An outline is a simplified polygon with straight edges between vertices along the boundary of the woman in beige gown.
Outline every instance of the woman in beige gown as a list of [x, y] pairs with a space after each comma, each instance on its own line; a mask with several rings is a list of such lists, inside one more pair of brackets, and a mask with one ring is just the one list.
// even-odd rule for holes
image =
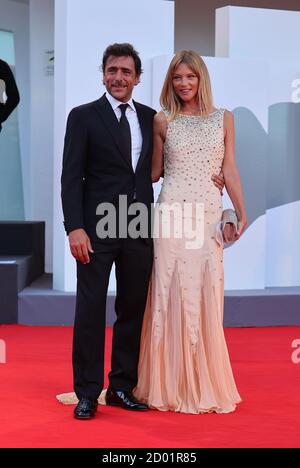
[[[153, 408], [163, 411], [172, 411], [197, 414], [209, 412], [226, 413], [234, 411], [241, 399], [237, 390], [232, 372], [223, 329], [224, 282], [223, 273], [223, 245], [218, 240], [222, 210], [222, 196], [211, 177], [223, 170], [226, 188], [236, 211], [239, 221], [236, 241], [243, 232], [247, 223], [239, 174], [235, 163], [233, 114], [225, 109], [214, 109], [209, 75], [205, 64], [199, 55], [192, 51], [182, 51], [177, 53], [170, 64], [161, 95], [162, 111], [155, 116], [152, 178], [155, 183], [163, 175], [164, 179], [156, 208], [154, 236], [154, 264], [143, 325], [138, 373], [138, 384], [134, 392], [135, 396]], [[199, 229], [198, 222], [202, 220], [203, 245], [191, 242], [183, 228], [181, 237], [179, 226], [188, 219]], [[171, 215], [170, 235], [163, 236], [161, 225], [163, 208], [172, 206], [182, 207], [179, 218]], [[57, 396], [62, 403], [71, 404], [77, 402], [75, 394], [70, 393]], [[224, 234], [225, 242], [231, 234], [227, 225]], [[105, 405], [105, 390], [98, 401]], [[184, 210], [188, 205], [190, 212]]]
[[[165, 176], [157, 203], [169, 207], [175, 203], [182, 208], [181, 220], [171, 216], [171, 236], [164, 238], [162, 232], [162, 218], [163, 208], [156, 206], [154, 249], [154, 264], [141, 340], [138, 384], [134, 393], [139, 400], [147, 402], [151, 408], [195, 414], [209, 412], [226, 413], [234, 411], [241, 399], [237, 390], [232, 372], [223, 329], [224, 280], [223, 273], [223, 245], [217, 242], [216, 232], [219, 228], [222, 212], [222, 200], [220, 192], [212, 182], [212, 174], [217, 173], [223, 168], [226, 189], [232, 201], [239, 220], [238, 229], [235, 240], [241, 235], [247, 223], [239, 175], [235, 162], [233, 117], [231, 112], [213, 107], [209, 75], [203, 60], [194, 51], [180, 51], [172, 60], [165, 81], [161, 97], [162, 112], [156, 115], [154, 127], [154, 149], [152, 177], [154, 182]], [[189, 245], [189, 238], [182, 229], [183, 236], [179, 234], [180, 228], [189, 216], [194, 226], [201, 218], [204, 237], [202, 247]], [[190, 215], [183, 212], [188, 203], [191, 208]], [[197, 213], [197, 205], [204, 208]]]

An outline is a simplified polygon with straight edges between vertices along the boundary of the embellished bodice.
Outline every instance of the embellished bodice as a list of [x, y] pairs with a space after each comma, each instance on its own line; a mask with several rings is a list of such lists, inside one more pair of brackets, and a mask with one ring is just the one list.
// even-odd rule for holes
[[211, 177], [214, 173], [218, 174], [222, 166], [224, 155], [224, 142], [223, 119], [225, 109], [219, 109], [206, 116], [191, 116], [182, 114], [178, 114], [175, 119], [169, 122], [164, 147], [164, 179], [160, 196], [160, 202], [204, 202], [207, 208], [216, 202], [220, 206], [221, 196], [219, 191], [212, 182]]

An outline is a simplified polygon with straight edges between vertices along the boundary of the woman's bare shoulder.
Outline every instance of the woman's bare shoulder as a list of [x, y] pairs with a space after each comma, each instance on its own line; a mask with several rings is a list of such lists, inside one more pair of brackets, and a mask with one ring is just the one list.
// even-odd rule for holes
[[167, 122], [167, 117], [164, 111], [162, 110], [160, 111], [155, 115], [154, 119], [156, 123], [161, 124], [166, 124]]
[[233, 122], [234, 120], [234, 116], [233, 112], [228, 110], [229, 109], [224, 109], [224, 121], [229, 122]]
[[159, 112], [157, 113], [154, 118], [154, 128], [158, 130], [158, 131], [162, 131], [164, 134], [166, 130], [168, 125], [167, 117], [163, 110]]

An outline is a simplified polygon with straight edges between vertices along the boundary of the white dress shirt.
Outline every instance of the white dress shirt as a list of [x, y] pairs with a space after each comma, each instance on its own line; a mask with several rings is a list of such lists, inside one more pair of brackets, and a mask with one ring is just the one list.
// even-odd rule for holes
[[[132, 165], [134, 172], [136, 169], [141, 152], [143, 139], [137, 114], [132, 98], [126, 103], [128, 106], [126, 112], [126, 116], [130, 126], [131, 135], [132, 151]], [[106, 93], [106, 97], [113, 109], [118, 120], [120, 120], [121, 116], [121, 111], [119, 107], [120, 104], [125, 104], [124, 102], [121, 102], [116, 99], [107, 92]]]

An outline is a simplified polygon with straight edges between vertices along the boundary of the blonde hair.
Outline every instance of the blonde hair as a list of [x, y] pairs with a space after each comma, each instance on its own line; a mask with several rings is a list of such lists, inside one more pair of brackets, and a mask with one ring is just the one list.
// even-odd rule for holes
[[169, 111], [169, 120], [173, 120], [180, 111], [182, 107], [181, 99], [175, 93], [173, 85], [173, 76], [176, 68], [183, 63], [187, 65], [198, 78], [199, 83], [197, 99], [199, 104], [199, 113], [204, 115], [209, 113], [213, 106], [213, 101], [210, 78], [208, 70], [202, 58], [194, 50], [183, 50], [176, 53], [169, 66], [160, 97], [160, 103], [163, 109]]

